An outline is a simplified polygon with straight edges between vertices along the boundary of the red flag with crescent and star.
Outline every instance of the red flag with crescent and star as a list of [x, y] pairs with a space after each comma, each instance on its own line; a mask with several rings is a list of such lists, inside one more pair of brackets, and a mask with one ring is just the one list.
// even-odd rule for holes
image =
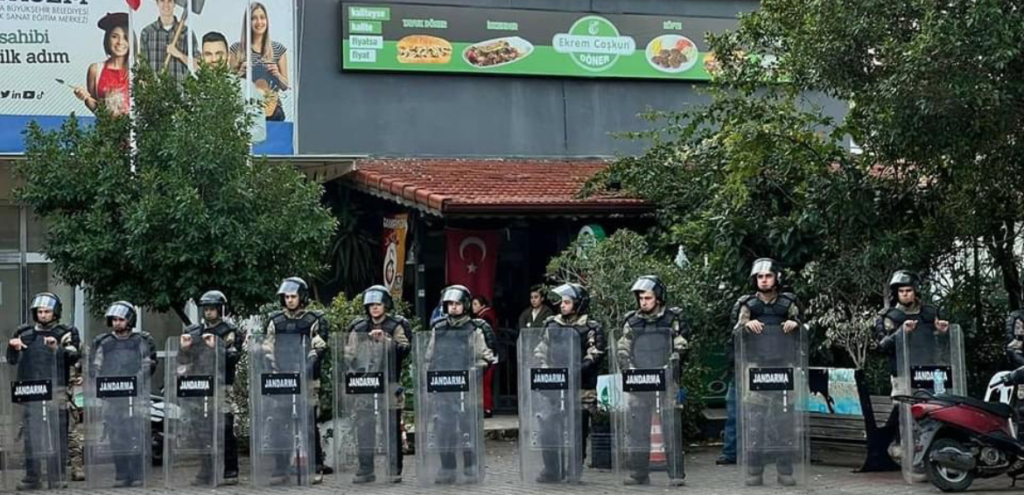
[[451, 229], [446, 229], [446, 278], [449, 285], [465, 285], [474, 296], [483, 295], [493, 302], [494, 286], [496, 271], [496, 264], [500, 240], [500, 231], [482, 231]]

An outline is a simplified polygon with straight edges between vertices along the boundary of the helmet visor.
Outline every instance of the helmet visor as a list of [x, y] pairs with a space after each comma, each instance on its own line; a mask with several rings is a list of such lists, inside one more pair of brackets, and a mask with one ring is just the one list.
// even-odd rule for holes
[[446, 289], [443, 293], [441, 298], [442, 302], [463, 302], [464, 292], [459, 289]]
[[631, 292], [638, 292], [653, 291], [657, 285], [655, 281], [649, 278], [641, 278], [636, 281], [631, 288]]
[[770, 260], [766, 259], [760, 259], [755, 261], [752, 267], [751, 272], [751, 276], [755, 276], [762, 273], [774, 273], [775, 271], [774, 263]]
[[105, 316], [108, 318], [119, 318], [123, 319], [128, 320], [131, 313], [133, 310], [126, 305], [122, 303], [115, 303], [109, 307], [107, 311]]
[[558, 303], [563, 299], [569, 299], [575, 301], [579, 299], [579, 295], [575, 289], [571, 286], [567, 284], [563, 284], [553, 289], [552, 293], [557, 296]]
[[298, 295], [301, 288], [300, 284], [294, 281], [290, 280], [285, 280], [280, 286], [277, 293], [279, 295]]
[[55, 309], [58, 303], [55, 297], [49, 294], [40, 294], [34, 298], [30, 307], [32, 309], [45, 308], [53, 310]]
[[364, 293], [363, 298], [363, 305], [366, 306], [373, 304], [385, 304], [385, 294], [378, 290], [372, 290]]

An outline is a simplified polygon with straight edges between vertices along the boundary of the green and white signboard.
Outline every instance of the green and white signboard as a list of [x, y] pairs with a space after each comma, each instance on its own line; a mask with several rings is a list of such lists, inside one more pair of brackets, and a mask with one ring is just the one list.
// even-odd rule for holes
[[705, 39], [707, 32], [716, 33], [736, 28], [736, 19], [675, 16], [602, 14], [531, 10], [497, 9], [398, 4], [371, 4], [342, 2], [342, 68], [346, 71], [390, 71], [601, 78], [669, 79], [699, 81], [709, 80], [716, 67], [714, 54], [709, 52]]

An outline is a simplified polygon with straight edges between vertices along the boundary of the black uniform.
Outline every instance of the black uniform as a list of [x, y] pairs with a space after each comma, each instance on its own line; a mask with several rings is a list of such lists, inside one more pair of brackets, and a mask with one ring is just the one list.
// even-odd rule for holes
[[[305, 338], [309, 345], [313, 355], [301, 356], [297, 353], [284, 351], [276, 345], [274, 357], [280, 370], [299, 370], [305, 368], [313, 380], [320, 380], [321, 376], [322, 361], [326, 350], [325, 346], [317, 345], [317, 342], [325, 342], [329, 334], [329, 324], [322, 312], [302, 309], [294, 312], [279, 310], [271, 314], [270, 321], [276, 335], [286, 337]], [[323, 473], [324, 453], [316, 420], [317, 410], [314, 399], [310, 404], [308, 413], [314, 439], [316, 473]], [[290, 453], [282, 453], [278, 457], [275, 476], [286, 475], [290, 457]], [[283, 438], [291, 434], [291, 428], [276, 428], [270, 434]]]
[[[22, 409], [23, 432], [25, 452], [25, 474], [23, 482], [29, 485], [40, 482], [42, 473], [41, 458], [45, 456], [47, 465], [47, 481], [52, 485], [64, 479], [64, 471], [68, 461], [68, 412], [61, 399], [67, 386], [71, 367], [76, 363], [79, 357], [80, 337], [76, 327], [52, 323], [48, 325], [23, 325], [15, 330], [13, 337], [21, 340], [25, 346], [20, 352], [8, 346], [6, 355], [8, 363], [17, 367], [16, 376], [18, 381], [33, 380], [57, 380], [51, 385], [54, 398], [60, 405], [58, 415], [58, 439], [48, 438], [53, 430], [43, 423], [41, 404], [34, 408], [31, 402]], [[56, 352], [44, 344], [44, 340], [47, 336], [54, 338], [58, 346]], [[57, 455], [47, 457], [41, 453], [53, 450]]]
[[[626, 315], [623, 335], [618, 341], [617, 358], [621, 369], [651, 369], [664, 368], [670, 370], [673, 380], [679, 376], [681, 362], [687, 354], [690, 328], [680, 308], [667, 308], [651, 315], [632, 310]], [[629, 444], [635, 448], [630, 459], [631, 477], [637, 480], [648, 479], [650, 467], [651, 421], [657, 406], [655, 394], [635, 394], [630, 397], [629, 410], [630, 433], [633, 437]], [[665, 436], [665, 450], [668, 466], [668, 475], [671, 480], [685, 480], [685, 468], [683, 459], [681, 431], [669, 431]], [[675, 407], [676, 397], [666, 397], [665, 403], [661, 407], [661, 424], [675, 424]]]
[[[408, 339], [411, 334], [411, 325], [404, 317], [386, 314], [380, 323], [366, 317], [358, 318], [349, 325], [348, 333], [369, 334], [372, 330], [380, 329], [390, 338], [394, 346], [394, 360], [390, 365], [391, 385], [399, 383], [405, 360], [410, 353], [411, 347]], [[359, 467], [357, 475], [373, 474], [373, 450], [363, 447], [376, 445], [376, 427], [372, 414], [360, 414], [357, 419], [358, 423]], [[403, 458], [401, 434], [398, 427], [401, 423], [405, 395], [397, 391], [394, 400], [399, 404], [394, 413], [393, 443], [394, 455], [392, 470], [392, 475], [401, 475], [403, 468]]]
[[[178, 362], [192, 366], [192, 371], [199, 374], [207, 374], [213, 376], [223, 373], [224, 394], [229, 394], [234, 384], [237, 367], [241, 354], [242, 335], [235, 324], [221, 320], [211, 326], [203, 323], [191, 325], [183, 333], [191, 336], [192, 344], [189, 349], [178, 353]], [[238, 444], [234, 429], [234, 416], [228, 400], [228, 406], [223, 414], [222, 422], [224, 430], [224, 478], [236, 478], [238, 474]], [[216, 335], [224, 349], [224, 370], [204, 369], [216, 362], [214, 349], [207, 347], [203, 341], [203, 336], [209, 334]], [[202, 465], [200, 477], [209, 476], [212, 462], [212, 457]]]
[[[741, 303], [741, 308], [745, 308], [748, 316], [747, 321], [755, 320], [761, 322], [764, 328], [761, 334], [752, 334], [743, 325], [737, 324], [736, 329], [746, 345], [747, 359], [756, 359], [758, 367], [792, 367], [799, 351], [800, 327], [796, 296], [790, 293], [782, 293], [770, 302], [765, 302], [755, 294], [748, 295]], [[765, 463], [771, 459], [766, 459], [761, 445], [788, 446], [792, 449], [779, 451], [773, 456], [779, 475], [791, 476], [794, 472], [793, 459], [798, 446], [794, 437], [793, 413], [785, 409], [793, 404], [784, 405], [782, 397], [773, 395], [766, 403], [749, 403], [748, 424], [743, 425], [750, 438], [749, 442], [752, 447], [748, 454], [748, 475], [761, 475]], [[793, 320], [799, 327], [788, 333], [784, 332], [783, 325], [786, 320]], [[761, 394], [762, 400], [769, 394]]]
[[[99, 377], [137, 377], [139, 381], [136, 388], [137, 395], [148, 389], [148, 381], [157, 366], [156, 349], [152, 336], [145, 332], [132, 332], [121, 338], [111, 331], [96, 338], [93, 345], [94, 352], [89, 367], [89, 378], [95, 381]], [[131, 482], [142, 481], [144, 469], [142, 461], [150, 456], [144, 454], [150, 447], [151, 440], [137, 418], [129, 419], [132, 407], [129, 397], [104, 399], [104, 433], [109, 439], [115, 467], [116, 480]], [[135, 396], [135, 400], [149, 401], [149, 397]]]

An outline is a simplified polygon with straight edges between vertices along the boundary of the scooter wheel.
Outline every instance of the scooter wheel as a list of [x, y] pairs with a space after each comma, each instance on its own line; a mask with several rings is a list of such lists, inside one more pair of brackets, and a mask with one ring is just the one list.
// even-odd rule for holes
[[[926, 470], [928, 478], [932, 484], [944, 492], [960, 492], [968, 489], [973, 482], [974, 476], [973, 471], [959, 471], [941, 465], [930, 460], [930, 455], [925, 455]], [[929, 453], [937, 451], [950, 450], [955, 450], [961, 453], [971, 453], [960, 441], [950, 438], [939, 438], [932, 443]]]

